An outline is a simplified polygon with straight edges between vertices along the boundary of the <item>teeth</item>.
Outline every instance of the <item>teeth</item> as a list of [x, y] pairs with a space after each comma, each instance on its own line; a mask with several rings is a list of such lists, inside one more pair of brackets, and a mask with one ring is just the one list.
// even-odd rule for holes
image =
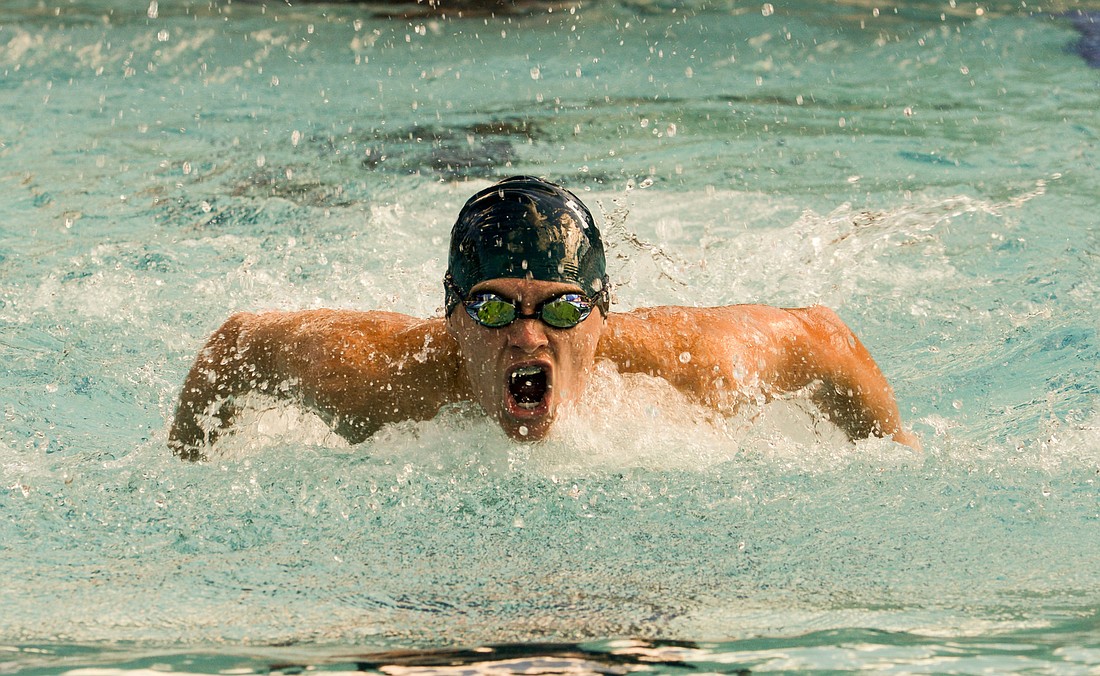
[[511, 374], [512, 379], [516, 379], [529, 376], [536, 375], [542, 372], [544, 368], [537, 366], [525, 366], [519, 368]]
[[524, 409], [529, 410], [533, 410], [539, 406], [539, 402], [524, 403], [520, 402], [516, 402], [516, 405]]

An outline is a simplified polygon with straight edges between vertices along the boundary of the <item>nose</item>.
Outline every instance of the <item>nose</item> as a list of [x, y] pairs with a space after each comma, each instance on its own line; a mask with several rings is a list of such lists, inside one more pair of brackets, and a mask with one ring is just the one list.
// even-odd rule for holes
[[507, 329], [509, 333], [509, 345], [527, 353], [533, 353], [549, 344], [545, 329], [541, 321], [531, 318], [524, 318], [515, 320]]

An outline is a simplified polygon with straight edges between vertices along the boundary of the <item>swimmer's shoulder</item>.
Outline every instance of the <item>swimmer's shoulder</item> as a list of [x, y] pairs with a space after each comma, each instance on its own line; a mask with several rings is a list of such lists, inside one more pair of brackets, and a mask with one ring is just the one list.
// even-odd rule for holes
[[451, 360], [457, 349], [441, 318], [426, 319], [395, 312], [321, 308], [317, 309], [284, 311], [240, 312], [231, 316], [219, 331], [233, 340], [240, 347], [281, 354], [292, 361], [317, 361], [326, 358], [349, 358], [382, 357], [386, 360], [400, 360], [411, 354], [425, 353], [439, 359]]
[[346, 389], [345, 384], [362, 380], [395, 383], [410, 381], [438, 382], [441, 377], [450, 380], [459, 363], [458, 347], [440, 318], [426, 319], [395, 312], [336, 309], [309, 309], [311, 310], [248, 312], [234, 314], [220, 331], [235, 344], [238, 353], [244, 354], [274, 378], [292, 378], [303, 382], [302, 387], [314, 393]]
[[370, 334], [378, 333], [388, 335], [408, 331], [426, 331], [430, 332], [445, 331], [442, 318], [421, 318], [401, 313], [385, 311], [321, 308], [302, 310], [270, 310], [254, 312], [236, 312], [226, 322], [247, 331], [287, 332], [296, 334], [309, 333]]
[[621, 364], [634, 361], [663, 365], [669, 354], [678, 355], [686, 352], [713, 360], [731, 356], [776, 355], [785, 352], [806, 338], [806, 317], [817, 317], [816, 310], [809, 308], [783, 308], [755, 303], [711, 307], [659, 306], [640, 308], [620, 313], [610, 313], [596, 354]]
[[755, 332], [787, 328], [790, 323], [798, 321], [803, 314], [812, 312], [817, 308], [784, 308], [759, 304], [738, 304], [733, 305], [702, 307], [678, 306], [673, 305], [644, 307], [622, 312], [611, 312], [607, 318], [607, 328], [610, 333], [626, 338], [630, 336], [651, 337], [663, 336], [671, 333], [685, 335], [712, 334], [716, 331], [725, 332], [747, 330]]

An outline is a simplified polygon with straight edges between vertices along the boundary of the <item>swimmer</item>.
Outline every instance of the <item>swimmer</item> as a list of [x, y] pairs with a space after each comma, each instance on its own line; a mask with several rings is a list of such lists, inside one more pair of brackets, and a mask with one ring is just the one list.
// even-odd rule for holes
[[168, 442], [182, 459], [201, 460], [210, 444], [232, 426], [240, 396], [254, 391], [296, 403], [316, 413], [350, 443], [362, 442], [390, 422], [432, 419], [445, 405], [473, 401], [515, 441], [534, 441], [546, 438], [564, 407], [580, 399], [596, 362], [606, 359], [621, 373], [639, 373], [662, 378], [693, 401], [727, 415], [758, 393], [768, 398], [805, 389], [821, 411], [853, 440], [874, 435], [919, 448], [917, 437], [903, 428], [892, 390], [867, 350], [834, 312], [822, 307], [785, 309], [753, 304], [703, 308], [668, 306], [609, 313], [609, 286], [601, 237], [591, 213], [573, 193], [541, 179], [519, 176], [500, 181], [470, 197], [460, 212], [451, 233], [443, 318], [421, 319], [399, 313], [327, 309], [234, 314], [209, 338], [185, 380]]

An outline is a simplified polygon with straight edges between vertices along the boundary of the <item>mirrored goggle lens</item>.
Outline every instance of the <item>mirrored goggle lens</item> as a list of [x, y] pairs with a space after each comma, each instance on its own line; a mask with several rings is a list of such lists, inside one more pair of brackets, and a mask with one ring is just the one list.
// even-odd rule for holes
[[490, 297], [476, 300], [467, 305], [467, 310], [473, 319], [483, 325], [494, 328], [504, 327], [516, 319], [516, 309], [513, 304], [497, 297]]
[[569, 328], [575, 326], [586, 318], [591, 311], [591, 304], [582, 298], [571, 294], [572, 295], [547, 302], [541, 308], [541, 319], [549, 325], [558, 328]]

